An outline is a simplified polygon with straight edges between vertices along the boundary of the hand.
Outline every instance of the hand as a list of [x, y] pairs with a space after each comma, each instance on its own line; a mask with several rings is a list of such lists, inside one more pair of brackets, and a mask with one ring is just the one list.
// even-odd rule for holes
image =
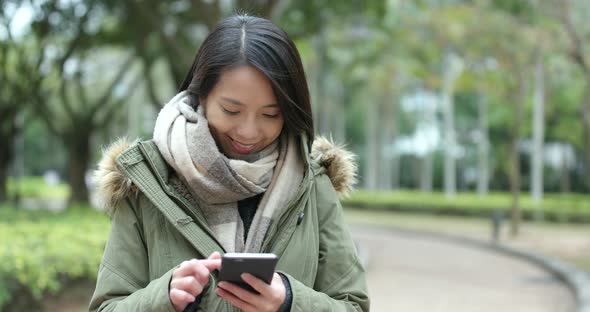
[[218, 252], [214, 252], [206, 259], [200, 259], [202, 260], [193, 259], [182, 262], [178, 268], [173, 272], [169, 287], [169, 298], [176, 312], [182, 312], [188, 304], [194, 301], [197, 296], [201, 293], [208, 282], [210, 272], [221, 267], [221, 256]]
[[246, 312], [262, 311], [265, 312], [277, 312], [285, 300], [286, 293], [286, 289], [280, 276], [275, 272], [270, 285], [250, 274], [245, 273], [241, 275], [242, 279], [260, 294], [255, 294], [236, 285], [228, 282], [220, 282], [216, 290], [216, 294], [227, 301], [234, 306]]

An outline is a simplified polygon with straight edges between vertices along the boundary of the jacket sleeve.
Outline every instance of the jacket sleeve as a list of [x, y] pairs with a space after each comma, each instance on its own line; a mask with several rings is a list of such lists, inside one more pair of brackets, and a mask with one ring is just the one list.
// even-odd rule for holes
[[353, 241], [344, 221], [342, 208], [337, 195], [327, 175], [321, 175], [317, 177], [317, 207], [319, 222], [319, 259], [317, 275], [313, 289], [308, 287], [290, 276], [289, 281], [291, 285], [293, 298], [291, 311], [369, 311], [369, 302], [365, 272], [356, 251]]
[[91, 300], [89, 308], [90, 312], [101, 311], [175, 311], [169, 299], [168, 287], [174, 267], [160, 277], [150, 281], [147, 253], [139, 220], [131, 202], [127, 200], [119, 205], [112, 214], [111, 229], [98, 272], [96, 288]]

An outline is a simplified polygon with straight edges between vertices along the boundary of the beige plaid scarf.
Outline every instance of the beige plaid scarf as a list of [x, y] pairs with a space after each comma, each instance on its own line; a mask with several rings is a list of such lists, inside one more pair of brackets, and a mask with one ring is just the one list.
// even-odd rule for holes
[[[266, 232], [274, 220], [286, 209], [286, 205], [294, 195], [303, 178], [304, 167], [294, 137], [283, 135], [277, 141], [258, 153], [249, 156], [247, 160], [230, 159], [220, 152], [211, 134], [201, 105], [195, 111], [189, 104], [189, 94], [184, 90], [169, 101], [160, 112], [157, 118], [153, 136], [154, 141], [163, 157], [185, 184], [204, 215], [215, 236], [227, 252], [260, 252]], [[249, 230], [246, 241], [244, 241], [244, 225], [239, 215], [237, 202], [264, 192]]]

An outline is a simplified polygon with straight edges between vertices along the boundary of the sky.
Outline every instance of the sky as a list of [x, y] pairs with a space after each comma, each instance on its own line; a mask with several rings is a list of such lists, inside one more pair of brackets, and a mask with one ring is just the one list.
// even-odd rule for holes
[[[31, 22], [33, 17], [33, 10], [28, 4], [24, 4], [19, 7], [12, 3], [6, 3], [3, 7], [5, 17], [6, 16], [12, 16], [12, 20], [9, 26], [11, 32], [14, 37], [19, 37], [26, 33]], [[3, 24], [0, 30], [0, 39], [5, 40], [7, 37], [7, 31]]]

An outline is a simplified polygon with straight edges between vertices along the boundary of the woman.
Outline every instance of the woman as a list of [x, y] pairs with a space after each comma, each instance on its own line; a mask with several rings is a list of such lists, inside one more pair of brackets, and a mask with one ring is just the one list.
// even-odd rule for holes
[[[204, 41], [179, 92], [158, 114], [152, 141], [130, 143], [123, 141], [116, 142], [105, 153], [97, 171], [98, 193], [112, 219], [111, 231], [99, 269], [96, 288], [90, 304], [90, 311], [237, 311], [368, 311], [369, 305], [364, 271], [342, 218], [342, 211], [337, 194], [348, 192], [353, 182], [355, 168], [352, 155], [324, 139], [317, 138], [309, 152], [314, 132], [307, 83], [297, 49], [286, 33], [268, 20], [246, 16], [234, 16], [221, 22]], [[220, 263], [220, 252], [271, 252], [280, 257], [270, 286], [250, 275], [241, 276], [258, 294], [216, 279]]]

